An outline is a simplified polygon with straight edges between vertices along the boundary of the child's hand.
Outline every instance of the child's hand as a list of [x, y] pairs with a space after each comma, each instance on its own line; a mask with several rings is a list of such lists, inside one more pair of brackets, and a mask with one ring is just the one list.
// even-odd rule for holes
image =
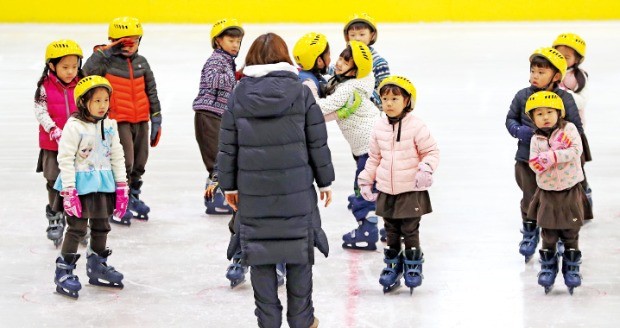
[[564, 131], [560, 131], [555, 139], [551, 140], [550, 141], [550, 145], [552, 150], [554, 150], [567, 149], [571, 147], [572, 143], [572, 141], [568, 135]]
[[73, 187], [69, 187], [62, 190], [60, 194], [63, 198], [63, 207], [67, 215], [76, 217], [81, 218], [82, 214], [82, 209], [80, 200], [78, 196], [77, 190]]
[[115, 208], [113, 214], [116, 218], [121, 218], [125, 215], [127, 208], [129, 199], [128, 194], [129, 190], [128, 186], [126, 182], [117, 182], [116, 185], [116, 201]]
[[526, 125], [522, 125], [517, 128], [515, 135], [520, 141], [529, 143], [534, 133], [533, 129]]
[[360, 187], [360, 193], [363, 198], [367, 201], [371, 202], [375, 202], [378, 196], [378, 194], [372, 192], [372, 186], [368, 185], [364, 185]]
[[62, 129], [61, 129], [58, 127], [54, 127], [49, 131], [50, 140], [56, 141], [54, 142], [59, 143], [60, 139], [62, 135]]
[[549, 169], [552, 165], [556, 163], [557, 159], [555, 155], [554, 151], [548, 151], [544, 152], [540, 152], [538, 156], [534, 158], [529, 160], [530, 166], [536, 173], [541, 173]]
[[331, 204], [332, 200], [332, 192], [331, 190], [327, 190], [325, 191], [321, 191], [320, 194], [320, 199], [323, 200], [325, 199], [325, 205], [323, 206], [327, 207]]
[[418, 189], [424, 189], [428, 188], [432, 185], [433, 181], [432, 174], [432, 168], [427, 164], [422, 162], [418, 164], [418, 171], [415, 176], [415, 187]]
[[215, 193], [215, 191], [218, 186], [218, 182], [211, 182], [207, 187], [205, 190], [204, 195], [205, 199], [211, 199]]
[[225, 197], [227, 202], [235, 212], [238, 210], [238, 206], [237, 208], [238, 202], [238, 193], [225, 193]]
[[151, 117], [151, 126], [150, 139], [150, 143], [151, 147], [155, 147], [158, 143], [161, 135], [161, 128], [162, 118], [160, 113], [159, 112], [154, 114]]
[[359, 107], [361, 105], [362, 99], [360, 95], [356, 89], [352, 95], [350, 95], [350, 96], [346, 103], [341, 108], [336, 111], [338, 118], [342, 120], [347, 118], [354, 113]]

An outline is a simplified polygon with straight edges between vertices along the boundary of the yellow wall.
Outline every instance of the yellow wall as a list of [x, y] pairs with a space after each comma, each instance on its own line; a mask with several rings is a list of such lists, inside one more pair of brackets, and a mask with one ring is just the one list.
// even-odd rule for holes
[[280, 23], [311, 22], [343, 22], [354, 12], [367, 12], [379, 22], [430, 22], [453, 21], [529, 21], [552, 20], [599, 20], [620, 19], [620, 1], [616, 0], [461, 0], [359, 0], [355, 1], [321, 0], [170, 0], [90, 0], [83, 1], [48, 0], [0, 0], [0, 22], [51, 22], [74, 23], [108, 22], [114, 17], [127, 15], [137, 17], [144, 23], [212, 23], [221, 17], [236, 17], [243, 23], [255, 23], [276, 22]]

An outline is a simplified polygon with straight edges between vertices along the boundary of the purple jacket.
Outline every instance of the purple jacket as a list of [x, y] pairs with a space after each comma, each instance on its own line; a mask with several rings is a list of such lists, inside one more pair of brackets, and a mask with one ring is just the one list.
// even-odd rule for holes
[[227, 110], [227, 103], [236, 82], [235, 77], [235, 68], [234, 57], [220, 49], [216, 49], [208, 59], [205, 64], [202, 70], [199, 92], [193, 103], [193, 109], [196, 111], [208, 111], [220, 116]]

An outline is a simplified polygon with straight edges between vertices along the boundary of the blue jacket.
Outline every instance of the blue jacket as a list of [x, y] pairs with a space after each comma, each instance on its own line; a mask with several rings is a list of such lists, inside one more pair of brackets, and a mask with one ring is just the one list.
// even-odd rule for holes
[[[536, 127], [529, 117], [525, 113], [525, 106], [527, 99], [538, 90], [531, 86], [517, 92], [510, 106], [506, 119], [506, 127], [511, 136], [518, 139], [518, 148], [515, 157], [516, 160], [522, 162], [529, 162], [529, 155], [531, 138]], [[552, 90], [561, 97], [564, 104], [566, 115], [564, 119], [575, 124], [580, 134], [583, 135], [584, 131], [577, 107], [571, 94], [559, 88]], [[518, 133], [518, 129], [529, 129], [530, 133]], [[518, 138], [525, 135], [523, 139]]]
[[219, 184], [226, 191], [237, 190], [239, 197], [238, 210], [235, 222], [244, 262], [250, 265], [274, 264], [283, 262], [301, 264], [314, 263], [314, 245], [327, 257], [328, 251], [327, 237], [322, 229], [314, 181], [320, 187], [330, 186], [334, 178], [331, 154], [327, 144], [327, 133], [322, 113], [309, 89], [303, 86], [295, 73], [284, 71], [273, 71], [261, 77], [245, 77], [238, 83], [228, 102], [229, 110], [224, 112], [220, 133], [219, 152], [217, 158]]

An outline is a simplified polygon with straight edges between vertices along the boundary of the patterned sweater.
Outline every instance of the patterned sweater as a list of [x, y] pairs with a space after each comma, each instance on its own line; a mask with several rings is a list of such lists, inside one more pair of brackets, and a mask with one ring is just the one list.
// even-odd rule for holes
[[336, 111], [344, 106], [355, 90], [359, 92], [362, 97], [362, 102], [357, 110], [346, 119], [337, 119], [337, 122], [345, 138], [348, 142], [351, 148], [353, 155], [358, 156], [368, 153], [370, 136], [374, 125], [379, 116], [379, 112], [369, 98], [374, 88], [374, 77], [369, 75], [361, 79], [350, 79], [338, 85], [333, 93], [325, 98], [315, 99], [324, 115], [326, 115]]
[[537, 158], [539, 153], [551, 150], [549, 140], [556, 140], [561, 132], [566, 133], [571, 141], [571, 145], [566, 149], [560, 149], [553, 151], [557, 160], [550, 168], [540, 174], [533, 168], [536, 173], [536, 178], [538, 187], [545, 190], [558, 191], [569, 189], [584, 179], [584, 175], [582, 169], [580, 160], [583, 149], [580, 135], [576, 127], [573, 123], [567, 122], [565, 129], [556, 129], [549, 138], [540, 134], [536, 134], [531, 138], [530, 155], [530, 159]]
[[227, 103], [231, 93], [236, 83], [235, 76], [235, 68], [234, 57], [220, 49], [216, 49], [206, 62], [202, 70], [199, 92], [193, 103], [193, 109], [196, 111], [208, 111], [220, 116], [227, 110]]
[[375, 87], [371, 99], [380, 110], [382, 108], [380, 96], [377, 89], [380, 84], [384, 79], [390, 75], [388, 63], [383, 57], [381, 57], [373, 47], [368, 47], [371, 51], [372, 56], [373, 60], [373, 72], [375, 80]]

